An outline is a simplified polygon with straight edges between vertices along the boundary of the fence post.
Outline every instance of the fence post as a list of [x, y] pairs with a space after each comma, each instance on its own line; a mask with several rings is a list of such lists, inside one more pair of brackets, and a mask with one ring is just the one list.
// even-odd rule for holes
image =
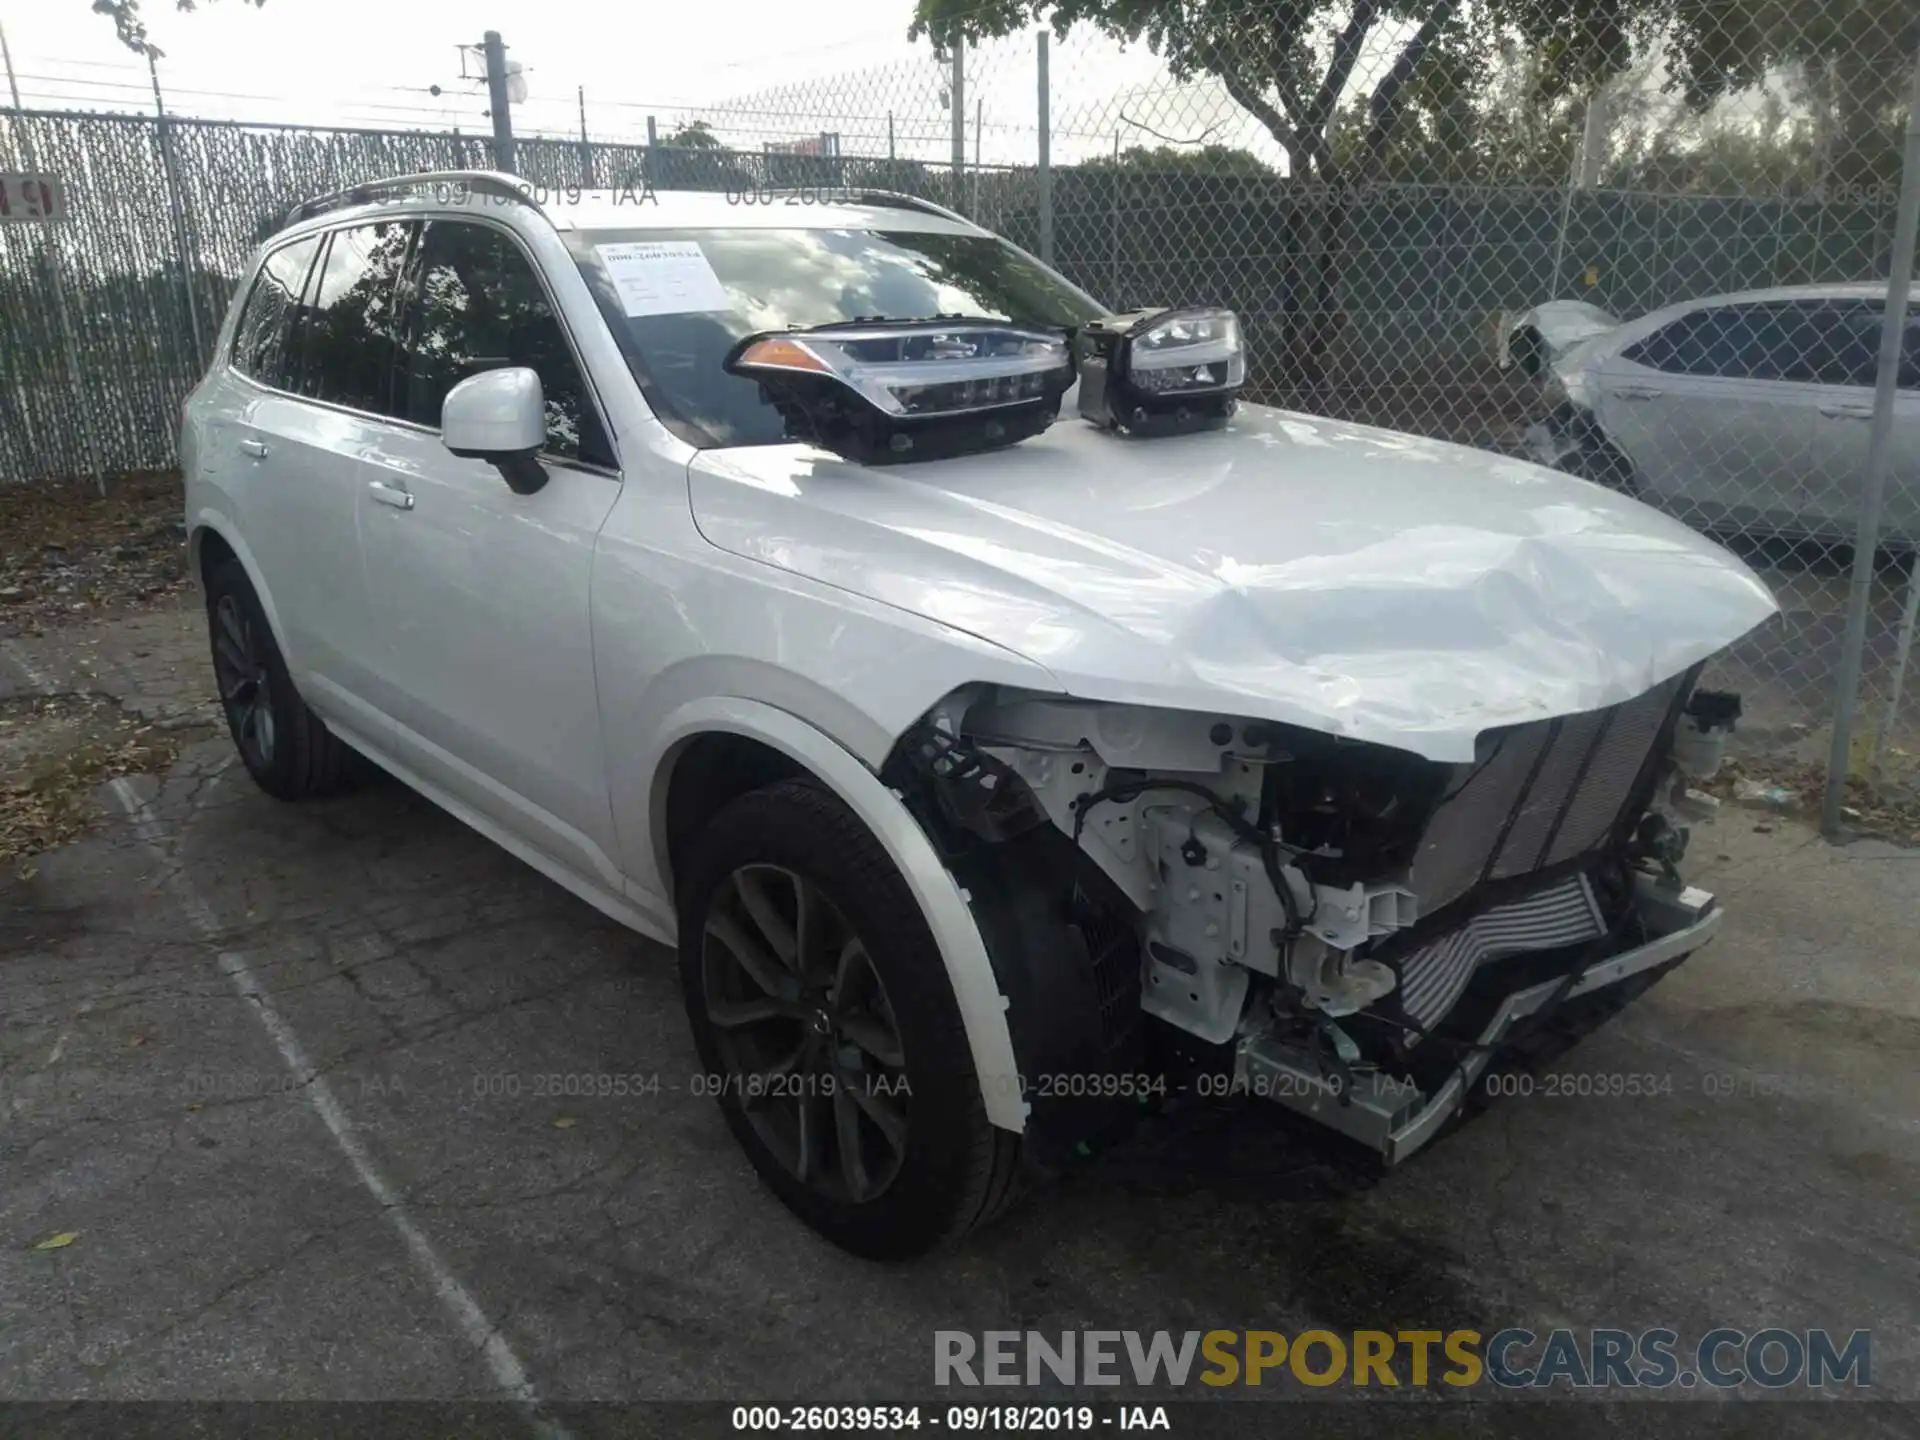
[[[1868, 773], [1869, 785], [1878, 786], [1883, 755], [1899, 713], [1917, 622], [1920, 618], [1920, 550], [1910, 559], [1907, 591], [1897, 638], [1894, 663], [1882, 722], [1875, 735]], [[1916, 203], [1908, 192], [1920, 188], [1916, 175], [1920, 170], [1920, 63], [1917, 62], [1914, 98], [1908, 124], [1899, 215], [1900, 220], [1912, 220]], [[1886, 326], [1903, 331], [1908, 305], [1903, 303], [1897, 326], [1894, 311], [1892, 286], [1890, 282]], [[1911, 261], [1903, 266], [1896, 235], [1894, 264], [1910, 272]], [[1877, 392], [1875, 419], [1879, 418]]]
[[577, 87], [580, 129], [581, 156], [583, 189], [594, 189], [593, 157], [589, 138], [584, 98], [584, 85]]
[[154, 52], [149, 50], [147, 57], [156, 111], [157, 136], [168, 193], [168, 205], [182, 269], [182, 283], [196, 370], [204, 367], [208, 358], [202, 340], [196, 301], [193, 290], [193, 256], [184, 214], [184, 198], [173, 149], [170, 121], [165, 111]]
[[1042, 262], [1051, 264], [1053, 259], [1053, 219], [1050, 138], [1049, 32], [1042, 27], [1037, 34], [1038, 149], [1037, 166], [1038, 252]]
[[981, 148], [983, 121], [983, 101], [976, 99], [974, 142], [974, 164], [972, 182], [972, 197], [970, 217], [978, 223], [981, 214], [980, 187], [982, 154]]
[[965, 42], [957, 36], [953, 42], [950, 88], [952, 169], [953, 183], [953, 204], [956, 209], [962, 204], [966, 159], [965, 90], [964, 60]]
[[483, 49], [486, 63], [490, 116], [492, 122], [495, 168], [509, 174], [517, 173], [514, 140], [512, 131], [509, 90], [504, 51], [505, 47], [500, 32], [489, 30], [483, 34]]
[[1116, 312], [1121, 311], [1119, 270], [1120, 266], [1120, 203], [1119, 199], [1121, 175], [1119, 163], [1120, 149], [1120, 131], [1116, 128], [1113, 147], [1113, 166], [1109, 175], [1109, 197], [1110, 221], [1109, 232], [1110, 264], [1108, 304]]
[[[1856, 710], [1884, 493], [1891, 468], [1894, 410], [1920, 214], [1920, 55], [1916, 55], [1907, 125], [1902, 177], [1889, 266], [1889, 284], [1883, 324], [1862, 507], [1854, 552], [1852, 582], [1837, 689], [1835, 718], [1821, 821], [1822, 829], [1830, 838], [1839, 832], [1851, 751], [1851, 734]], [[1910, 644], [1910, 629], [1903, 628], [1903, 640]], [[1909, 614], [1915, 601], [1909, 594]]]

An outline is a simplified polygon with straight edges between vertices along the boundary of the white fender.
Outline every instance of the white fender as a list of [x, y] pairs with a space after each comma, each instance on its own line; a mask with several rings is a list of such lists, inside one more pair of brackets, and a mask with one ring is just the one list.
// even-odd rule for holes
[[982, 938], [966, 898], [905, 805], [872, 771], [830, 737], [789, 713], [754, 700], [712, 696], [692, 702], [671, 713], [662, 730], [654, 790], [655, 809], [663, 805], [672, 765], [664, 763], [686, 742], [706, 733], [725, 732], [755, 739], [791, 757], [831, 789], [857, 815], [879, 841], [911, 889], [941, 955], [964, 1026], [987, 1117], [997, 1128], [1022, 1132], [1029, 1107], [1022, 1097], [1006, 1011], [1008, 1002], [1000, 992]]

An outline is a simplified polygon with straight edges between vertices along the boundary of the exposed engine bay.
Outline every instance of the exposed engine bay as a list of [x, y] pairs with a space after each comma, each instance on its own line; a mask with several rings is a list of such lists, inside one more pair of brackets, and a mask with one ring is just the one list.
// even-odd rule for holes
[[1708, 939], [1720, 920], [1711, 897], [1679, 879], [1691, 814], [1686, 787], [1711, 775], [1739, 712], [1738, 696], [1695, 689], [1696, 668], [1619, 705], [1486, 732], [1473, 763], [1446, 765], [1403, 751], [1283, 725], [977, 689], [955, 693], [900, 742], [887, 776], [932, 835], [973, 906], [1002, 986], [1031, 1105], [1030, 1138], [1064, 1151], [1125, 1114], [1134, 1086], [1102, 1099], [1099, 1077], [1149, 1075], [1204, 1094], [1255, 1093], [1317, 1118], [1394, 1161], [1420, 1146], [1461, 1106], [1475, 1077], [1527, 1030], [1589, 993], [1659, 973]]

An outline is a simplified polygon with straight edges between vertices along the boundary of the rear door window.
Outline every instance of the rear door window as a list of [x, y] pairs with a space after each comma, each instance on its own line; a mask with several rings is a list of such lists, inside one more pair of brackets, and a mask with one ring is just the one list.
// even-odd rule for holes
[[1733, 379], [1812, 382], [1819, 378], [1816, 358], [1826, 342], [1819, 304], [1776, 302], [1721, 306], [1689, 312], [1626, 350], [1622, 358], [1670, 373]]
[[376, 415], [394, 415], [394, 368], [399, 338], [398, 285], [418, 223], [410, 221], [390, 221], [351, 227], [333, 233], [326, 254], [316, 272], [304, 337], [304, 362], [298, 391], [315, 399]]
[[446, 394], [460, 381], [488, 369], [522, 366], [534, 369], [541, 380], [547, 412], [549, 455], [612, 467], [615, 461], [594, 403], [566, 335], [532, 262], [510, 236], [496, 227], [460, 221], [428, 220], [407, 283], [410, 311], [401, 348], [399, 405], [402, 418], [438, 430]]
[[291, 389], [293, 358], [298, 353], [295, 328], [299, 313], [299, 301], [322, 241], [317, 236], [304, 238], [272, 252], [264, 263], [238, 323], [232, 353], [232, 363], [246, 376], [272, 388]]

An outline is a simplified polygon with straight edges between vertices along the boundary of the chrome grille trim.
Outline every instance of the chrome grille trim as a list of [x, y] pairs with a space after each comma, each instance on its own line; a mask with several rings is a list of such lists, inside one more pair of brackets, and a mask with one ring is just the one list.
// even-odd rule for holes
[[1399, 959], [1388, 961], [1400, 978], [1395, 998], [1401, 1010], [1423, 1028], [1435, 1024], [1455, 1005], [1481, 964], [1505, 955], [1558, 948], [1599, 937], [1606, 927], [1587, 876], [1574, 874], [1527, 897], [1483, 911], [1447, 935]]

